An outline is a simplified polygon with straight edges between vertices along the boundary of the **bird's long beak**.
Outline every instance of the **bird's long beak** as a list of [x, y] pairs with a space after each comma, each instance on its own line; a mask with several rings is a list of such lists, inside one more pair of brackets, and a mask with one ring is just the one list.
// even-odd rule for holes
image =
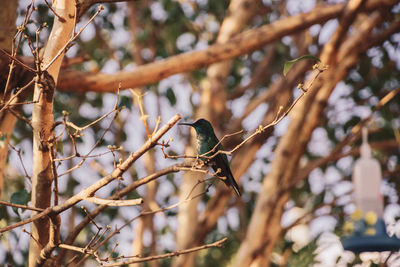
[[189, 126], [193, 126], [193, 124], [191, 123], [180, 122], [182, 123], [178, 123], [178, 125], [184, 125]]

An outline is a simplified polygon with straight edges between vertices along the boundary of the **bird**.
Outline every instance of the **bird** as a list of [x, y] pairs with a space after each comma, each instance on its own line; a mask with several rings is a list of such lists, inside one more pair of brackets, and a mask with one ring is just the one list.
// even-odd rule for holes
[[[216, 152], [220, 150], [222, 151], [224, 150], [219, 140], [216, 136], [213, 128], [210, 122], [202, 118], [192, 123], [182, 122], [177, 124], [182, 125], [190, 126], [194, 128], [196, 132], [196, 146], [197, 152], [201, 160], [206, 164], [211, 164], [211, 166], [216, 173], [216, 174], [228, 187], [231, 186], [239, 197], [241, 196], [241, 191], [240, 193], [239, 187], [234, 178], [230, 168], [229, 162], [227, 157], [225, 153], [220, 153], [216, 154]], [[216, 148], [214, 152], [208, 152], [214, 149], [215, 146]], [[206, 157], [201, 157], [202, 154]]]

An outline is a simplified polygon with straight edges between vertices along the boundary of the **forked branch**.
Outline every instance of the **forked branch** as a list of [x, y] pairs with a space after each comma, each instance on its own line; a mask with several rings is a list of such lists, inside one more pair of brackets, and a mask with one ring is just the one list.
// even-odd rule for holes
[[0, 233], [6, 232], [13, 229], [37, 220], [52, 213], [58, 214], [68, 209], [79, 202], [86, 199], [87, 197], [91, 197], [96, 191], [105, 186], [119, 177], [126, 171], [128, 170], [130, 166], [146, 152], [153, 147], [158, 144], [158, 140], [169, 130], [181, 119], [181, 115], [177, 114], [172, 118], [162, 127], [153, 135], [151, 139], [148, 139], [138, 151], [130, 154], [128, 158], [116, 167], [112, 173], [101, 179], [87, 188], [84, 189], [75, 195], [68, 199], [63, 203], [56, 206], [51, 207], [47, 208], [43, 211], [29, 218], [17, 223], [5, 227], [0, 229]]

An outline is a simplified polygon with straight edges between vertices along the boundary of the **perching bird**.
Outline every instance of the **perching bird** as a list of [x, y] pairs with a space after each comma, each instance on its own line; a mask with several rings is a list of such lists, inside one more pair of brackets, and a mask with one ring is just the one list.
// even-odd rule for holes
[[[184, 125], [191, 126], [196, 130], [197, 151], [198, 155], [206, 154], [205, 157], [199, 157], [202, 161], [207, 163], [210, 162], [213, 169], [218, 177], [219, 177], [224, 181], [227, 186], [232, 186], [238, 196], [241, 196], [238, 186], [232, 174], [226, 154], [220, 153], [213, 157], [212, 156], [219, 150], [224, 150], [218, 139], [215, 134], [212, 126], [209, 121], [204, 119], [200, 119], [192, 123], [177, 123], [180, 125]], [[214, 152], [206, 153], [213, 149], [218, 143], [218, 145]], [[211, 157], [213, 158], [205, 158], [207, 157]]]

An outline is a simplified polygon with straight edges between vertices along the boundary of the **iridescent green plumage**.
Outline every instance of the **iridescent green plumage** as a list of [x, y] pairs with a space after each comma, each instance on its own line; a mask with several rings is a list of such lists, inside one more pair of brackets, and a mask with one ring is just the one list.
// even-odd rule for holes
[[[226, 154], [220, 153], [213, 157], [212, 156], [219, 150], [224, 150], [218, 139], [215, 134], [212, 125], [206, 119], [200, 119], [193, 123], [178, 123], [181, 125], [185, 125], [192, 126], [196, 130], [197, 152], [200, 155], [205, 155], [206, 157], [200, 157], [200, 159], [207, 163], [211, 163], [212, 169], [216, 172], [218, 177], [219, 177], [224, 181], [227, 186], [232, 186], [238, 196], [242, 195], [240, 194], [239, 188], [234, 178], [230, 169], [229, 162]], [[216, 145], [217, 147], [214, 152], [206, 153], [212, 150]], [[207, 157], [211, 157], [213, 158], [205, 158]]]

